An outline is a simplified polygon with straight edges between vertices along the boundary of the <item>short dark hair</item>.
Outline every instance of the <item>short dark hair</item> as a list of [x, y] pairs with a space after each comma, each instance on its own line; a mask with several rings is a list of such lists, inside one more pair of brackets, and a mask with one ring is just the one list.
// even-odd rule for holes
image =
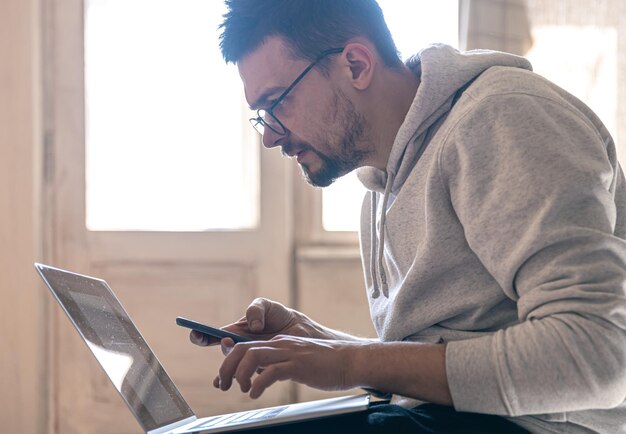
[[402, 63], [397, 49], [386, 23], [381, 9], [375, 0], [225, 0], [228, 9], [223, 22], [219, 27], [223, 31], [220, 37], [220, 48], [227, 63], [236, 63], [259, 46], [268, 36], [278, 36], [283, 38], [291, 50], [290, 54], [297, 58], [309, 59], [312, 63], [323, 50], [345, 46], [348, 40], [358, 36], [364, 37], [371, 41], [386, 65], [390, 67], [399, 67]]

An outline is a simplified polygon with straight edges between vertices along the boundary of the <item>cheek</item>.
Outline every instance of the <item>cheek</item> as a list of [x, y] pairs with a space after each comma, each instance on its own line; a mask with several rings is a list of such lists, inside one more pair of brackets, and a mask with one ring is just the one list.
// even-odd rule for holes
[[320, 113], [312, 108], [308, 108], [294, 116], [289, 118], [285, 118], [285, 124], [289, 130], [293, 139], [297, 141], [304, 142], [312, 146], [317, 149], [321, 150], [325, 145], [327, 138], [328, 127], [321, 118]]
[[[342, 135], [340, 118], [338, 120], [339, 108], [337, 102], [337, 98], [328, 90], [322, 93], [318, 90], [316, 94], [299, 95], [298, 99], [293, 101], [293, 105], [284, 108], [283, 113], [285, 126], [287, 127], [295, 138], [309, 144], [321, 152], [328, 154], [333, 143]], [[294, 107], [293, 111], [290, 107]]]
[[336, 138], [342, 136], [344, 126], [341, 114], [341, 105], [339, 100], [331, 95], [327, 99], [318, 101], [313, 105], [311, 107], [310, 114], [310, 118], [308, 122], [308, 127], [311, 132], [324, 135], [327, 141], [334, 141], [329, 138], [334, 137]]
[[322, 112], [322, 120], [326, 125], [330, 125], [335, 126], [339, 124], [340, 118], [340, 114], [341, 108], [339, 100], [335, 94], [326, 101], [324, 109]]

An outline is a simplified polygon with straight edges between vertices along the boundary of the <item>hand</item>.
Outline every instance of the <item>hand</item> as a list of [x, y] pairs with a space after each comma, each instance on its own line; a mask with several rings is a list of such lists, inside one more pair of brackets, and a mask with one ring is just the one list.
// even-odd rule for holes
[[[323, 334], [320, 326], [300, 312], [286, 307], [280, 303], [263, 298], [257, 298], [247, 308], [245, 316], [238, 321], [224, 327], [224, 329], [257, 340], [267, 340], [279, 335], [285, 335], [322, 338], [329, 338]], [[194, 344], [202, 346], [215, 345], [220, 343], [219, 339], [195, 331], [191, 331], [190, 339]], [[231, 339], [224, 339], [222, 343], [227, 344], [231, 343]], [[223, 346], [223, 351], [227, 353], [227, 348]]]
[[[222, 344], [228, 347], [227, 355], [214, 382], [215, 387], [225, 391], [231, 387], [234, 378], [239, 384], [242, 392], [247, 393], [254, 399], [258, 398], [266, 389], [277, 381], [292, 380], [321, 390], [340, 390], [357, 387], [350, 373], [354, 372], [353, 367], [357, 349], [364, 344], [354, 342], [314, 339], [291, 336], [278, 336], [266, 342], [251, 342], [234, 344], [229, 338]], [[255, 371], [257, 376], [252, 380]]]

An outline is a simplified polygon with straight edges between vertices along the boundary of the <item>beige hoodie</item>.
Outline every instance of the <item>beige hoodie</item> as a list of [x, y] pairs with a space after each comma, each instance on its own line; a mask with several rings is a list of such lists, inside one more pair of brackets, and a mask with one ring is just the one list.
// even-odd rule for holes
[[359, 178], [370, 191], [362, 210], [361, 246], [372, 319], [381, 341], [447, 342], [446, 370], [456, 410], [504, 415], [533, 432], [579, 432], [626, 433], [626, 215], [626, 189], [612, 139], [598, 118], [580, 101], [534, 73], [524, 58], [486, 50], [461, 53], [445, 45], [429, 46], [408, 64], [422, 78], [414, 102], [395, 140], [386, 173], [373, 168], [359, 169]]

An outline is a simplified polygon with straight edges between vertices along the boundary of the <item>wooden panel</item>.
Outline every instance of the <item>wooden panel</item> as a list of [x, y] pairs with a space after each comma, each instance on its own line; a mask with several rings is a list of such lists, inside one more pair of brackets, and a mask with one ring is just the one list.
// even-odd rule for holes
[[[300, 310], [318, 322], [330, 327], [362, 337], [375, 337], [376, 335], [370, 319], [360, 259], [355, 258], [337, 258], [302, 260], [298, 261], [298, 306]], [[298, 385], [298, 401], [304, 401], [354, 393], [362, 393], [361, 390], [330, 392], [321, 391], [304, 386]]]
[[374, 337], [375, 333], [370, 319], [366, 293], [364, 288], [363, 275], [360, 259], [331, 259], [325, 260], [301, 261], [298, 265], [298, 289], [299, 309], [322, 324], [350, 333], [367, 337]]

